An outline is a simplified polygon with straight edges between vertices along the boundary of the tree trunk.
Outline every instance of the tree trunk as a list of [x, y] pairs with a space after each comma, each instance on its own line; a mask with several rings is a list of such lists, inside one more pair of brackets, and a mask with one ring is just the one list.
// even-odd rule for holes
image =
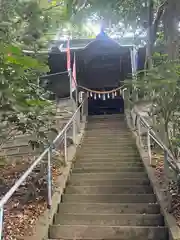
[[154, 11], [153, 7], [154, 5], [153, 0], [148, 0], [148, 24], [147, 35], [148, 35], [146, 51], [146, 68], [151, 69], [152, 67], [152, 53], [153, 47], [152, 36], [152, 32], [153, 16], [153, 11]]
[[174, 60], [178, 59], [179, 55], [179, 42], [178, 23], [178, 11], [177, 13], [178, 7], [178, 0], [168, 0], [168, 3], [165, 10], [163, 21], [164, 25], [164, 29], [165, 41], [167, 52], [169, 60]]

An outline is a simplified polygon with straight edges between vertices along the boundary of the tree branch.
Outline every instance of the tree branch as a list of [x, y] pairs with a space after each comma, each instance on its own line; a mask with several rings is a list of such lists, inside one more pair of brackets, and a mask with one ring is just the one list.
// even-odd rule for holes
[[168, 4], [168, 0], [165, 0], [158, 8], [156, 15], [156, 19], [155, 17], [153, 24], [152, 25], [152, 37], [151, 42], [152, 40], [152, 44], [153, 46], [156, 40], [157, 34], [157, 32], [158, 26], [161, 19], [163, 15], [165, 6]]
[[60, 2], [59, 4], [57, 4], [53, 6], [51, 6], [47, 8], [41, 9], [44, 11], [48, 11], [58, 7], [62, 5]]

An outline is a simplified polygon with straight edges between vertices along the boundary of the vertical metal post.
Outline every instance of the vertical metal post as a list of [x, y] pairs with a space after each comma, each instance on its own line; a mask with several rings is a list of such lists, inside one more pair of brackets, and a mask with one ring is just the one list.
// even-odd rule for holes
[[124, 90], [126, 91], [126, 93], [124, 92], [125, 103], [125, 107], [128, 111], [130, 108], [130, 101], [129, 103], [130, 99], [130, 94], [129, 89]]
[[137, 122], [138, 133], [139, 139], [139, 143], [141, 146], [141, 135], [140, 122], [140, 117], [138, 117]]
[[136, 100], [137, 102], [139, 99], [138, 89], [137, 91], [136, 89], [136, 96], [135, 94]]
[[76, 119], [74, 117], [73, 122], [73, 141], [75, 145], [76, 142]]
[[166, 150], [164, 150], [164, 168], [166, 176], [168, 176], [168, 168], [169, 170], [168, 161], [168, 154]]
[[64, 155], [65, 165], [67, 162], [67, 131], [65, 131], [64, 136]]
[[147, 137], [147, 141], [148, 153], [150, 164], [151, 166], [152, 164], [152, 160], [151, 147], [151, 140], [150, 135], [150, 131], [148, 128]]
[[48, 182], [48, 206], [47, 204], [48, 208], [49, 209], [50, 209], [52, 204], [52, 182], [51, 167], [51, 161], [52, 153], [52, 149], [51, 146], [48, 152], [48, 170], [47, 168], [48, 172], [47, 174]]
[[125, 98], [124, 100], [125, 96], [125, 93], [124, 95], [125, 89], [121, 90], [123, 91], [120, 90], [121, 93], [122, 91], [122, 97], [125, 102]]
[[172, 204], [173, 198], [173, 194], [171, 194], [169, 186], [169, 173], [168, 158], [168, 153], [165, 149], [164, 151], [164, 170], [165, 176], [166, 186], [168, 186], [167, 197], [167, 209], [169, 213], [172, 213], [172, 209], [173, 205]]
[[77, 115], [77, 131], [79, 134], [80, 130], [80, 110], [78, 110]]
[[76, 85], [76, 91], [75, 89], [76, 93], [76, 107], [78, 107], [78, 102], [79, 104], [78, 97], [78, 85]]
[[3, 230], [3, 210], [4, 210], [2, 206], [0, 209], [0, 240], [2, 240]]
[[80, 123], [83, 122], [82, 112], [83, 110], [83, 103], [80, 108], [79, 115], [80, 113]]
[[85, 97], [85, 122], [87, 120], [88, 114], [88, 99], [86, 95]]
[[85, 121], [85, 101], [86, 101], [83, 95], [83, 102], [84, 100], [82, 107], [82, 119], [84, 123]]
[[86, 100], [88, 103], [88, 93], [83, 93], [82, 95], [82, 99], [83, 103], [81, 109], [81, 116], [82, 122], [86, 122]]
[[72, 92], [72, 73], [71, 69], [68, 69], [69, 80], [70, 88], [70, 99], [73, 99]]

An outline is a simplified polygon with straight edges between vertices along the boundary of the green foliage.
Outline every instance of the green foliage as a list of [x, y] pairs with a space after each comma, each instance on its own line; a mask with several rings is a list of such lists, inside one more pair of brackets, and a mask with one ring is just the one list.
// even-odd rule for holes
[[[40, 75], [47, 73], [50, 70], [46, 64], [47, 56], [38, 55], [37, 52], [41, 47], [39, 41], [44, 33], [47, 32], [50, 20], [48, 13], [43, 12], [36, 0], [30, 1], [26, 0], [2, 0], [1, 3], [2, 10], [0, 14], [1, 21], [0, 26], [0, 145], [4, 144], [9, 139], [13, 137], [17, 134], [30, 134], [35, 141], [40, 143], [47, 142], [47, 131], [52, 128], [53, 121], [55, 113], [55, 108], [53, 103], [43, 98], [44, 93], [44, 89], [38, 86], [38, 79]], [[24, 49], [32, 49], [35, 53], [28, 56], [24, 54]]]
[[120, 0], [122, 1], [116, 0], [112, 1], [102, 0], [79, 0], [73, 1], [75, 0], [68, 0], [72, 3], [67, 7], [72, 8], [68, 12], [73, 12], [75, 16], [75, 19], [79, 17], [79, 16], [84, 19], [86, 19], [92, 17], [93, 15], [97, 18], [105, 20], [103, 22], [105, 27], [111, 27], [116, 24], [119, 24], [119, 22], [123, 23], [127, 26], [131, 25], [131, 27], [135, 28], [136, 30], [137, 26], [143, 25], [144, 21], [147, 21], [147, 6], [146, 1], [142, 0], [135, 1], [131, 0]]
[[48, 67], [43, 63], [32, 57], [26, 56], [23, 53], [21, 49], [16, 46], [7, 44], [1, 44], [0, 47], [1, 51], [0, 66], [0, 123], [0, 130], [1, 144], [18, 133], [26, 133], [39, 135], [41, 125], [47, 129], [50, 121], [52, 121], [51, 117], [53, 116], [52, 110], [52, 103], [40, 97], [44, 94], [44, 90], [37, 85], [37, 80], [39, 75], [48, 71]]
[[179, 157], [180, 139], [180, 117], [179, 119], [180, 106], [179, 102], [180, 96], [180, 65], [179, 61], [168, 61], [166, 55], [155, 54], [156, 64], [151, 70], [147, 71], [143, 77], [138, 77], [137, 81], [133, 82], [133, 87], [137, 89], [138, 92], [141, 92], [141, 102], [145, 99], [152, 103], [151, 115], [156, 117], [157, 122], [155, 126], [161, 136], [164, 140], [167, 145], [171, 150], [174, 156], [177, 158]]

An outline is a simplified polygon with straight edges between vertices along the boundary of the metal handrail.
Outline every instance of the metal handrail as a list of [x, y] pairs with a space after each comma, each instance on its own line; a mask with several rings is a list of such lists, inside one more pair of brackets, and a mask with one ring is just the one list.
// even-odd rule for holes
[[[158, 135], [151, 125], [147, 122], [143, 116], [136, 110], [135, 113], [137, 118], [138, 116], [142, 124], [146, 127], [148, 131], [147, 131], [149, 136], [148, 137], [153, 139], [164, 151], [166, 156], [165, 155], [166, 160], [171, 168], [175, 171], [176, 171], [176, 173], [180, 174], [180, 164], [178, 163], [169, 149], [166, 145]], [[125, 87], [122, 91], [123, 95], [123, 98], [126, 102], [126, 100], [131, 104], [133, 104], [133, 101], [129, 100], [131, 99], [125, 99], [124, 94], [125, 91], [128, 91], [127, 87], [125, 90]], [[148, 146], [149, 152], [151, 152], [151, 148], [152, 147]], [[148, 145], [150, 144], [149, 142]], [[149, 157], [151, 158], [150, 155]]]
[[[139, 117], [140, 122], [147, 128], [149, 136], [166, 152], [168, 157], [166, 160], [171, 168], [175, 171], [180, 173], [180, 167], [177, 162], [176, 160], [169, 149], [159, 136], [158, 136], [156, 132], [153, 128], [140, 113], [136, 110], [135, 113], [137, 117]], [[133, 102], [131, 101], [130, 101], [131, 103]]]
[[[64, 142], [65, 160], [66, 163], [67, 159], [67, 144], [66, 135], [67, 131], [71, 125], [72, 123], [73, 125], [73, 138], [74, 142], [76, 142], [74, 138], [76, 134], [76, 122], [75, 124], [76, 117], [81, 108], [83, 108], [87, 100], [87, 98], [85, 98], [76, 110], [73, 115], [67, 123], [54, 140], [44, 151], [31, 165], [9, 190], [2, 198], [0, 201], [0, 240], [2, 239], [3, 219], [4, 206], [14, 193], [32, 172], [37, 165], [41, 162], [47, 153], [48, 155], [48, 202], [48, 206], [51, 207], [51, 203], [52, 199], [51, 192], [52, 187], [51, 184], [51, 152], [53, 148], [55, 143], [64, 136]], [[84, 111], [82, 111], [82, 116], [84, 113]]]
[[178, 166], [176, 161], [171, 152], [162, 140], [153, 129], [145, 119], [144, 117], [140, 116], [140, 115], [138, 112], [137, 114], [142, 122], [143, 122], [145, 126], [149, 131], [150, 136], [165, 152], [169, 155], [167, 156], [171, 159], [167, 159], [168, 162], [171, 168], [176, 171], [178, 170], [180, 171], [179, 167]]
[[52, 73], [48, 73], [50, 74], [40, 76], [39, 79], [43, 79], [48, 78], [53, 76], [57, 76], [65, 74], [67, 74], [68, 77], [68, 71], [62, 71], [64, 72]]

